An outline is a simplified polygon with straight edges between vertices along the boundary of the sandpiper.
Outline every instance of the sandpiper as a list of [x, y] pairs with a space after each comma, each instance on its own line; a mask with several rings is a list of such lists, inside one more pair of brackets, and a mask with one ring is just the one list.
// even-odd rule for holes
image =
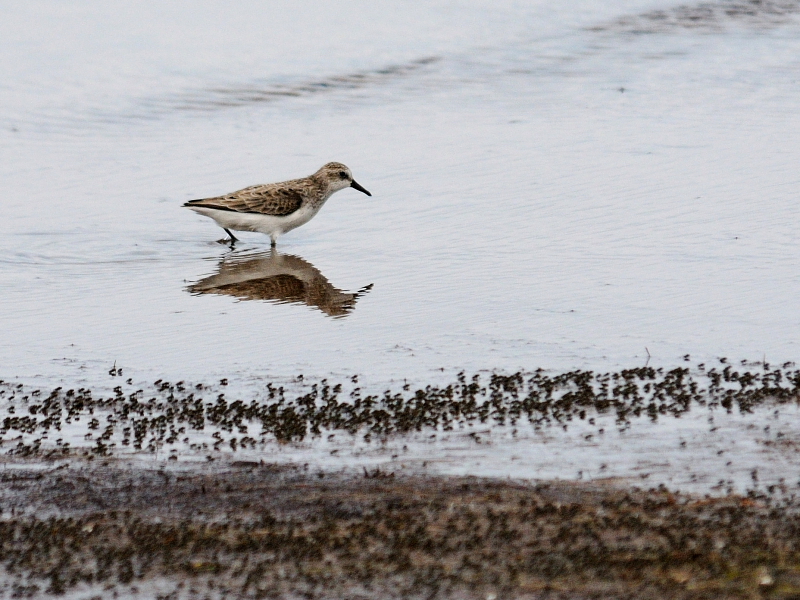
[[371, 197], [370, 192], [355, 181], [349, 168], [342, 163], [330, 162], [308, 177], [278, 183], [255, 185], [222, 196], [188, 201], [183, 206], [190, 208], [199, 214], [212, 218], [230, 237], [231, 244], [238, 241], [230, 230], [266, 233], [271, 239], [271, 246], [275, 248], [279, 236], [306, 223], [313, 218], [332, 194], [347, 187], [352, 187]]

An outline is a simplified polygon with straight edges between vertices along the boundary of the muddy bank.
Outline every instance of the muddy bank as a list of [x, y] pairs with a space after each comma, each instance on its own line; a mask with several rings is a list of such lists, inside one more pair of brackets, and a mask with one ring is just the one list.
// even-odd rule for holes
[[72, 598], [102, 590], [103, 597], [238, 598], [709, 598], [796, 597], [800, 592], [800, 519], [794, 497], [775, 498], [754, 494], [711, 499], [671, 493], [665, 489], [623, 490], [594, 485], [559, 483], [523, 484], [482, 479], [403, 476], [380, 470], [358, 474], [321, 474], [302, 468], [243, 462], [215, 468], [145, 470], [121, 463], [76, 462], [53, 469], [29, 468], [20, 462], [0, 475], [0, 565], [5, 571], [0, 597], [40, 597], [68, 593]]

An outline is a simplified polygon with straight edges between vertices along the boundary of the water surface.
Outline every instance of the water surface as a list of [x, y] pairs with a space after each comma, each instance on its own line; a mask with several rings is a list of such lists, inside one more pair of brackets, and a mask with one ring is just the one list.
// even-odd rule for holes
[[[425, 381], [441, 370], [612, 368], [644, 364], [649, 353], [660, 364], [677, 364], [687, 353], [699, 362], [721, 356], [782, 361], [798, 359], [798, 190], [800, 34], [795, 3], [702, 3], [677, 7], [667, 2], [640, 1], [551, 3], [347, 3], [241, 3], [235, 11], [214, 0], [153, 6], [132, 2], [85, 2], [76, 6], [43, 1], [6, 4], [1, 33], [0, 195], [4, 212], [0, 228], [0, 362], [5, 377], [97, 379], [115, 363], [144, 377], [214, 378], [308, 374]], [[333, 197], [314, 221], [282, 238], [278, 249], [326, 284], [328, 301], [295, 290], [293, 299], [243, 297], [241, 293], [198, 293], [234, 261], [269, 255], [267, 236], [246, 233], [234, 252], [216, 243], [223, 231], [181, 207], [182, 201], [311, 173], [328, 160], [344, 161], [374, 198], [346, 190]]]

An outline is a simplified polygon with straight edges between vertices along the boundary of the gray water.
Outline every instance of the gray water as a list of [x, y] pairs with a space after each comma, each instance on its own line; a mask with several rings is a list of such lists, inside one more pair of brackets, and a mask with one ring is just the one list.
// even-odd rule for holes
[[[630, 367], [651, 360], [662, 365], [727, 357], [778, 362], [800, 359], [798, 203], [800, 27], [797, 2], [674, 4], [650, 1], [350, 3], [223, 2], [84, 2], [73, 4], [38, 1], [4, 3], [0, 25], [0, 284], [0, 374], [46, 382], [99, 379], [114, 364], [140, 376], [209, 380], [220, 377], [361, 376], [380, 382], [402, 377], [423, 382], [443, 371]], [[274, 256], [266, 236], [245, 233], [235, 251], [215, 242], [224, 235], [213, 223], [180, 207], [188, 199], [220, 194], [253, 184], [305, 176], [330, 159], [346, 163], [373, 198], [348, 189], [334, 196], [313, 221], [283, 237]], [[287, 294], [256, 280], [268, 261], [301, 265], [307, 279], [282, 271], [300, 287]], [[249, 272], [249, 292], [200, 293], [200, 288], [234, 264]], [[302, 286], [321, 281], [317, 296]]]

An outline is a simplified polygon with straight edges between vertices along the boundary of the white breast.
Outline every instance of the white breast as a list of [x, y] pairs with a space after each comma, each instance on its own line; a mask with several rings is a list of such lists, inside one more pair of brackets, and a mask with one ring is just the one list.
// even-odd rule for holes
[[308, 222], [318, 212], [323, 203], [313, 207], [306, 204], [292, 214], [285, 216], [275, 216], [252, 213], [242, 213], [231, 211], [221, 210], [198, 206], [189, 206], [192, 210], [199, 214], [212, 218], [219, 225], [224, 228], [237, 231], [259, 232], [272, 236], [281, 235]]

